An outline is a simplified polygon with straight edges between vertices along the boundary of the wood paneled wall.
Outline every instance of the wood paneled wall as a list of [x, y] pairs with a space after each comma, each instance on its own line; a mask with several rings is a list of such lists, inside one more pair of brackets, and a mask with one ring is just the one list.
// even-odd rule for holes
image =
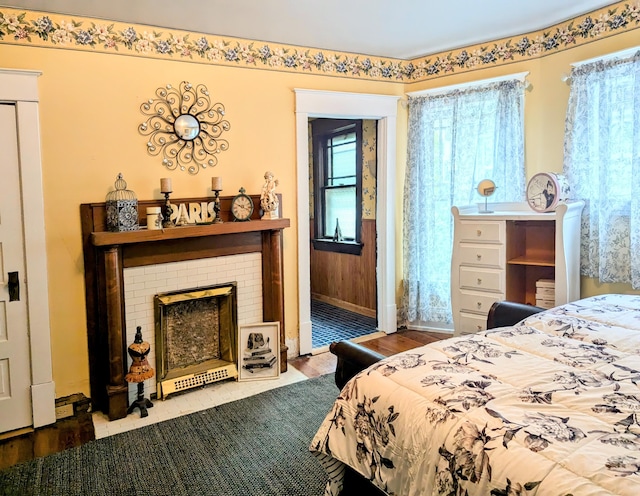
[[[362, 237], [363, 247], [361, 256], [314, 250], [312, 242], [310, 255], [311, 289], [311, 296], [365, 315], [376, 316], [376, 220], [362, 219]], [[313, 232], [313, 224], [309, 232]]]

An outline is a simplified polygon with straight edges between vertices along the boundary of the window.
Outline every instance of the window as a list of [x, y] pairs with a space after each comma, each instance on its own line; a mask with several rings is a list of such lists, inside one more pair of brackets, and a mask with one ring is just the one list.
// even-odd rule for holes
[[362, 120], [345, 120], [317, 119], [311, 122], [313, 142], [314, 238], [314, 249], [360, 254], [361, 250], [362, 186]]
[[409, 97], [409, 129], [403, 212], [403, 281], [402, 318], [406, 323], [418, 320], [423, 322], [448, 324], [452, 322], [451, 303], [451, 263], [453, 236], [453, 220], [450, 209], [454, 205], [468, 205], [479, 199], [476, 193], [476, 186], [482, 179], [492, 179], [498, 186], [491, 201], [519, 201], [523, 199], [525, 178], [523, 114], [524, 94], [524, 82], [516, 79], [485, 83], [463, 89], [450, 89], [439, 93]]
[[572, 198], [586, 200], [582, 218], [581, 243], [581, 274], [608, 283], [628, 283], [635, 289], [640, 289], [640, 162], [640, 50], [635, 55], [585, 63], [575, 66], [570, 76], [571, 86], [566, 122], [564, 169], [570, 184]]

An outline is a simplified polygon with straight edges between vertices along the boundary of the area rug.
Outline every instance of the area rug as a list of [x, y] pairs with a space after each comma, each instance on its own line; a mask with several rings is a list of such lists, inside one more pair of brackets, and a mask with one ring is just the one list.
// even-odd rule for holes
[[304, 496], [322, 495], [327, 478], [320, 464], [308, 450], [309, 443], [337, 395], [338, 391], [331, 374], [306, 380], [203, 411], [101, 439], [49, 456], [15, 466], [0, 472], [0, 494], [15, 496], [37, 495], [182, 496], [246, 496], [255, 495]]

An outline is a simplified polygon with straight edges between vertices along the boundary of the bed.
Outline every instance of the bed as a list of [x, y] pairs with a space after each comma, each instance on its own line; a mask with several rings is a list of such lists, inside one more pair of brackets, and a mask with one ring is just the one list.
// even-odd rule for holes
[[371, 482], [368, 494], [427, 495], [640, 495], [640, 295], [605, 295], [572, 302], [549, 310], [531, 309], [523, 320], [514, 325], [498, 315], [496, 322], [503, 325], [480, 333], [443, 340], [386, 358], [348, 345], [338, 354], [337, 384], [343, 388], [309, 446], [328, 472], [325, 496], [337, 496], [346, 487], [349, 474], [358, 474]]

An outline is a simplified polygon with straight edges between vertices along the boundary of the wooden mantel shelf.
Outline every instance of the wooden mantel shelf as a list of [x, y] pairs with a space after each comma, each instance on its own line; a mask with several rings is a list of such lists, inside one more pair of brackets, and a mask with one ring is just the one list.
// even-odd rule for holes
[[218, 235], [265, 231], [282, 229], [290, 227], [290, 219], [275, 219], [271, 220], [253, 220], [245, 222], [226, 222], [215, 224], [183, 226], [157, 230], [149, 230], [145, 228], [134, 231], [112, 232], [104, 231], [92, 232], [90, 238], [93, 245], [99, 247], [170, 240]]

